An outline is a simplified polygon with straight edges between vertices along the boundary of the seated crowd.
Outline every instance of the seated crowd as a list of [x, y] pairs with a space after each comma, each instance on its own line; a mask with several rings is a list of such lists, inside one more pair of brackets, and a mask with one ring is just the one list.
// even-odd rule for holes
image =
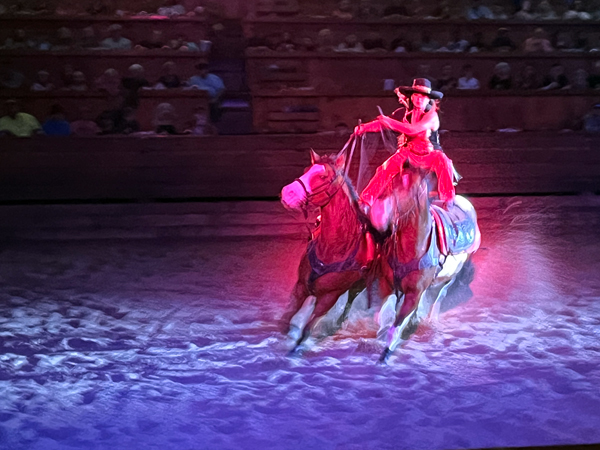
[[426, 53], [438, 52], [451, 53], [471, 53], [490, 52], [501, 53], [510, 52], [533, 53], [564, 52], [600, 52], [600, 42], [592, 42], [592, 38], [583, 31], [557, 31], [549, 37], [543, 28], [538, 27], [522, 43], [511, 39], [509, 28], [502, 27], [497, 30], [495, 35], [486, 37], [479, 31], [470, 36], [465, 36], [460, 28], [455, 28], [448, 41], [442, 42], [435, 38], [428, 29], [422, 31], [418, 40], [410, 39], [404, 32], [387, 42], [380, 33], [371, 32], [360, 38], [355, 34], [348, 34], [341, 42], [335, 41], [333, 30], [326, 28], [321, 30], [314, 36], [306, 35], [295, 37], [289, 32], [273, 33], [263, 36], [258, 36], [249, 28], [247, 34], [247, 46], [251, 52], [264, 51], [287, 52], [342, 52], [363, 53], [384, 52], [407, 53], [417, 52]]
[[512, 67], [506, 62], [499, 62], [495, 66], [492, 74], [482, 83], [474, 73], [473, 68], [470, 64], [463, 65], [457, 75], [454, 67], [450, 64], [444, 64], [439, 75], [431, 75], [429, 65], [424, 64], [419, 67], [418, 77], [429, 79], [436, 90], [446, 93], [456, 90], [474, 90], [487, 88], [492, 91], [504, 91], [517, 90], [524, 91], [577, 90], [581, 91], [591, 89], [600, 90], [600, 60], [594, 64], [593, 72], [589, 74], [583, 69], [577, 69], [571, 75], [567, 75], [564, 66], [558, 62], [554, 63], [546, 73], [539, 73], [533, 65], [527, 64], [517, 73], [513, 73]]
[[9, 50], [51, 51], [62, 52], [96, 50], [100, 51], [125, 50], [171, 50], [190, 52], [209, 51], [211, 42], [203, 39], [194, 42], [181, 33], [168, 37], [159, 30], [153, 30], [147, 38], [139, 42], [135, 42], [123, 36], [121, 24], [112, 24], [106, 30], [106, 37], [101, 37], [94, 26], [90, 26], [74, 31], [66, 27], [59, 28], [54, 37], [39, 35], [30, 37], [24, 29], [17, 29], [12, 37], [7, 38], [1, 46], [0, 50]]
[[[143, 4], [149, 8], [148, 12], [144, 10], [136, 11], [119, 8], [114, 0], [103, 0], [61, 1], [57, 6], [54, 1], [40, 0], [14, 0], [8, 5], [0, 2], [0, 16], [11, 16], [22, 17], [55, 15], [72, 17], [99, 16], [110, 16], [127, 17], [146, 16], [150, 15], [165, 18], [188, 17], [204, 16], [208, 14], [215, 14], [221, 11], [217, 0], [167, 0], [147, 1]], [[131, 2], [121, 2], [124, 6]]]
[[[11, 98], [7, 103], [8, 114], [0, 120], [0, 133], [22, 137], [35, 134], [58, 135], [129, 134], [142, 131], [134, 116], [140, 103], [140, 91], [158, 89], [203, 90], [207, 92], [209, 104], [209, 112], [198, 110], [190, 120], [185, 130], [177, 130], [174, 119], [175, 115], [174, 106], [168, 102], [160, 104], [156, 110], [153, 132], [160, 134], [215, 134], [215, 130], [211, 123], [219, 120], [220, 110], [220, 99], [225, 89], [223, 82], [218, 76], [209, 72], [206, 63], [197, 64], [198, 74], [183, 81], [177, 74], [174, 62], [168, 62], [163, 65], [163, 72], [151, 82], [147, 78], [143, 67], [137, 63], [129, 66], [128, 73], [122, 76], [114, 69], [108, 69], [89, 84], [83, 72], [75, 70], [70, 65], [66, 66], [55, 84], [47, 71], [40, 71], [30, 89], [35, 92], [50, 92], [56, 90], [66, 92], [99, 92], [118, 99], [121, 107], [104, 111], [95, 117], [89, 117], [94, 113], [90, 110], [70, 111], [80, 119], [68, 127], [63, 108], [59, 105], [53, 105], [46, 122], [42, 126], [33, 116], [17, 110], [17, 101]], [[8, 92], [15, 92], [14, 88]]]
[[415, 0], [339, 0], [335, 9], [328, 9], [325, 5], [318, 11], [302, 11], [297, 0], [258, 0], [258, 6], [250, 10], [248, 16], [251, 20], [255, 18], [298, 15], [323, 19], [331, 18], [341, 20], [413, 19], [434, 20], [521, 20], [525, 21], [548, 20], [600, 20], [600, 10], [597, 3], [590, 0], [559, 1], [541, 0], [534, 2], [530, 0], [515, 0], [511, 2], [472, 0], [466, 5], [462, 2], [452, 2], [445, 0], [426, 2]]

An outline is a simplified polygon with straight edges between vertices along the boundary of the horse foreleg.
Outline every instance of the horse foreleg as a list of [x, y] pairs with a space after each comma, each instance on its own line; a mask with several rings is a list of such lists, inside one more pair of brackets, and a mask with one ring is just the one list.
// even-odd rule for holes
[[333, 306], [344, 291], [337, 291], [325, 293], [317, 296], [314, 310], [309, 320], [304, 328], [302, 335], [297, 341], [294, 351], [311, 336], [313, 329], [316, 324]]
[[403, 302], [398, 312], [393, 325], [388, 331], [387, 345], [378, 361], [384, 364], [401, 341], [409, 323], [415, 314], [419, 304], [427, 286], [431, 283], [435, 268], [425, 273], [421, 272], [413, 272], [406, 277], [402, 283], [402, 291], [405, 293]]
[[294, 316], [298, 313], [304, 304], [309, 294], [306, 284], [302, 281], [298, 280], [291, 294], [291, 300], [286, 311], [282, 316], [280, 320], [281, 328], [282, 333], [287, 334], [290, 330], [292, 326], [291, 321]]

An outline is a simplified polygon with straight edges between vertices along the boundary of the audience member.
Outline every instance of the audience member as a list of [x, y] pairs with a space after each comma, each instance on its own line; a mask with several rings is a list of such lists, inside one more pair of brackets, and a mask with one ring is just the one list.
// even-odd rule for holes
[[101, 48], [109, 50], [127, 50], [131, 49], [132, 45], [130, 40], [122, 36], [122, 26], [118, 24], [112, 24], [109, 28], [110, 37], [104, 39], [101, 43]]
[[62, 84], [62, 88], [66, 88], [71, 85], [73, 84], [73, 79], [74, 69], [72, 65], [70, 64], [65, 64], [61, 72], [60, 77]]
[[575, 71], [575, 74], [573, 79], [572, 88], [578, 90], [585, 90], [589, 87], [587, 81], [589, 74], [585, 69], [580, 68]]
[[133, 64], [128, 69], [128, 76], [122, 77], [121, 84], [124, 90], [124, 101], [123, 103], [124, 107], [135, 108], [139, 107], [139, 90], [142, 89], [149, 88], [150, 85], [144, 74], [144, 67], [138, 64]]
[[509, 19], [509, 15], [506, 11], [503, 5], [496, 3], [490, 7], [490, 9], [494, 18], [494, 20], [499, 20], [497, 21], [505, 20]]
[[372, 0], [360, 0], [358, 10], [357, 17], [363, 20], [377, 19], [382, 16], [382, 12], [376, 3]]
[[421, 41], [419, 45], [419, 51], [424, 52], [435, 52], [440, 48], [439, 43], [432, 38], [431, 33], [427, 30], [423, 30], [421, 37]]
[[515, 19], [527, 21], [531, 21], [536, 19], [536, 15], [532, 12], [532, 5], [530, 0], [524, 0], [521, 5], [520, 11], [519, 9], [514, 16]]
[[123, 134], [127, 135], [141, 131], [140, 125], [135, 116], [135, 109], [130, 107], [124, 107], [124, 108], [116, 112], [114, 123], [114, 132], [117, 134]]
[[481, 32], [476, 32], [473, 36], [473, 37], [467, 50], [467, 52], [471, 53], [480, 52], [484, 52], [488, 49], [486, 44], [483, 41], [483, 33]]
[[208, 116], [206, 112], [203, 108], [199, 107], [194, 111], [194, 121], [190, 129], [186, 130], [185, 133], [199, 136], [202, 135], [214, 135], [218, 134], [216, 129], [209, 121]]
[[302, 38], [301, 38], [299, 43], [298, 46], [298, 51], [311, 52], [316, 51], [317, 47], [311, 37], [306, 36]]
[[169, 61], [162, 65], [163, 73], [159, 79], [157, 85], [155, 85], [155, 89], [171, 89], [183, 87], [181, 81], [179, 77], [176, 73], [176, 67], [174, 62]]
[[99, 130], [98, 135], [108, 135], [117, 133], [115, 125], [116, 117], [121, 114], [119, 111], [109, 110], [105, 110], [99, 114], [96, 120]]
[[469, 46], [469, 42], [463, 38], [461, 30], [457, 28], [453, 30], [451, 40], [443, 47], [437, 51], [445, 51], [458, 53], [459, 52], [465, 52]]
[[77, 47], [78, 46], [83, 49], [95, 49], [99, 48], [99, 43], [94, 29], [91, 25], [81, 30], [81, 37], [77, 43]]
[[200, 50], [197, 44], [188, 40], [186, 36], [180, 33], [175, 39], [171, 39], [168, 45], [168, 47], [174, 50], [182, 51], [199, 52]]
[[88, 86], [86, 78], [83, 72], [79, 71], [74, 71], [73, 73], [72, 80], [71, 84], [66, 86], [66, 90], [78, 92], [84, 92], [88, 91]]
[[153, 122], [156, 134], [165, 134], [174, 135], [178, 134], [175, 125], [176, 119], [175, 110], [172, 104], [168, 103], [160, 103], [156, 108]]
[[386, 18], [405, 17], [410, 17], [411, 15], [405, 5], [403, 0], [392, 0], [390, 5], [385, 8], [382, 15]]
[[13, 36], [6, 39], [4, 45], [0, 48], [7, 50], [12, 50], [33, 49], [36, 47], [35, 42], [27, 37], [25, 30], [21, 29], [16, 29]]
[[593, 67], [593, 72], [589, 75], [587, 80], [588, 82], [588, 87], [591, 89], [600, 90], [600, 60], [599, 60], [597, 61], [596, 61]]
[[462, 67], [462, 76], [458, 80], [457, 89], [464, 90], [475, 90], [480, 89], [480, 84], [478, 79], [474, 77], [473, 68], [470, 64], [467, 64]]
[[548, 74], [544, 78], [540, 90], [549, 90], [568, 89], [570, 88], [569, 81], [565, 74], [564, 67], [560, 63], [556, 63], [552, 65], [552, 66]]
[[0, 118], [0, 135], [3, 135], [19, 137], [30, 137], [36, 134], [41, 134], [42, 132], [41, 127], [37, 119], [31, 115], [23, 112], [19, 112], [19, 108], [16, 100], [10, 99], [5, 102], [7, 114]]
[[494, 68], [493, 75], [488, 84], [489, 89], [494, 90], [508, 90], [512, 88], [512, 81], [511, 68], [509, 64], [505, 62], [499, 62]]
[[536, 9], [535, 15], [538, 20], [556, 20], [558, 17], [552, 6], [548, 0], [541, 0]]
[[558, 31], [553, 34], [551, 44], [555, 50], [562, 51], [574, 51], [574, 46], [571, 38], [571, 34], [563, 31]]
[[354, 18], [354, 12], [350, 0], [340, 0], [336, 9], [332, 12], [332, 16], [341, 19], [346, 20], [350, 20]]
[[112, 4], [110, 4], [104, 0], [91, 0], [86, 10], [89, 14], [93, 16], [102, 15], [106, 16], [114, 14], [114, 8]]
[[487, 19], [491, 20], [495, 18], [492, 12], [488, 7], [483, 4], [482, 0], [471, 0], [471, 5], [468, 9], [466, 13], [466, 19], [471, 20]]
[[163, 39], [163, 32], [159, 30], [153, 30], [150, 39], [144, 40], [142, 41], [133, 48], [138, 49], [160, 49], [166, 46]]
[[565, 20], [592, 20], [592, 15], [586, 11], [585, 11], [583, 3], [581, 0], [575, 0], [570, 5], [568, 10], [564, 13], [563, 18]]
[[186, 14], [186, 9], [182, 4], [178, 4], [177, 0], [165, 0], [165, 6], [158, 8], [157, 13], [158, 15], [170, 17], [174, 17]]
[[535, 68], [531, 65], [526, 65], [521, 72], [519, 76], [517, 85], [519, 89], [526, 90], [532, 90], [537, 89], [541, 86], [539, 78]]
[[442, 20], [448, 20], [453, 19], [451, 8], [448, 0], [440, 0], [435, 7], [428, 16], [424, 17], [427, 19]]
[[297, 50], [297, 47], [292, 37], [291, 33], [287, 32], [283, 32], [281, 35], [281, 38], [276, 48], [276, 51], [287, 52], [292, 52]]
[[335, 49], [335, 51], [340, 52], [364, 52], [365, 50], [362, 44], [358, 39], [356, 35], [350, 34], [345, 37], [344, 42], [340, 43]]
[[317, 51], [322, 52], [329, 52], [334, 51], [335, 47], [333, 43], [333, 36], [331, 30], [326, 28], [327, 29], [321, 29], [318, 34], [317, 39]]
[[54, 90], [55, 86], [50, 81], [50, 73], [44, 70], [42, 70], [37, 73], [36, 82], [32, 84], [30, 90], [36, 92], [41, 92]]
[[496, 36], [490, 45], [490, 50], [498, 52], [506, 52], [516, 50], [517, 47], [508, 35], [508, 28], [499, 28]]
[[539, 52], [549, 52], [553, 51], [550, 41], [546, 37], [544, 30], [541, 28], [536, 28], [532, 36], [527, 39], [524, 43], [524, 51], [528, 53]]
[[592, 133], [600, 133], [600, 103], [593, 106], [591, 111], [586, 114], [583, 118], [583, 128], [585, 132]]
[[453, 72], [452, 65], [446, 63], [442, 68], [441, 76], [437, 81], [436, 90], [440, 91], [444, 93], [457, 88], [457, 79], [453, 76]]
[[70, 124], [72, 136], [86, 137], [93, 136], [99, 134], [101, 130], [98, 126], [94, 121], [90, 119], [91, 113], [91, 109], [88, 105], [84, 105], [79, 107], [77, 115], [78, 119]]
[[437, 84], [437, 80], [431, 73], [431, 68], [430, 64], [425, 63], [419, 65], [416, 72], [414, 77], [412, 78], [424, 78], [429, 80], [432, 86], [436, 86]]
[[72, 50], [74, 46], [74, 42], [73, 33], [69, 28], [65, 27], [60, 27], [57, 32], [57, 37], [55, 42], [52, 46], [52, 51], [67, 51]]
[[49, 116], [43, 124], [42, 129], [45, 135], [50, 136], [69, 136], [71, 133], [71, 128], [69, 122], [66, 120], [63, 107], [57, 104], [53, 104], [51, 108]]
[[573, 47], [572, 51], [583, 52], [588, 51], [589, 47], [588, 42], [588, 38], [585, 32], [580, 30], [575, 32], [573, 40]]
[[211, 122], [217, 122], [220, 118], [220, 99], [225, 90], [225, 86], [221, 78], [216, 75], [209, 72], [207, 63], [199, 63], [196, 67], [199, 71], [198, 75], [193, 76], [189, 79], [188, 84], [190, 88], [203, 90], [207, 91], [209, 99], [210, 112]]
[[412, 43], [407, 39], [406, 39], [405, 35], [401, 34], [392, 41], [390, 46], [390, 50], [394, 52], [399, 53], [409, 52], [413, 51]]
[[108, 68], [103, 74], [96, 78], [95, 83], [95, 90], [106, 93], [114, 97], [120, 94], [121, 78], [117, 70], [113, 68]]
[[369, 32], [366, 38], [364, 39], [362, 44], [365, 51], [370, 52], [376, 52], [387, 51], [384, 40], [380, 34], [376, 32]]

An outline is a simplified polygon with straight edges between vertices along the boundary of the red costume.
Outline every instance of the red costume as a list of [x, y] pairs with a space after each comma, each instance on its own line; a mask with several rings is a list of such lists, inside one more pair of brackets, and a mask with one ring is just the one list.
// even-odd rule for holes
[[434, 150], [433, 145], [426, 136], [425, 132], [415, 136], [410, 136], [405, 139], [400, 135], [398, 150], [379, 167], [370, 182], [361, 193], [361, 200], [370, 205], [379, 197], [385, 188], [395, 176], [401, 175], [403, 163], [407, 160], [412, 166], [432, 171], [438, 176], [438, 192], [440, 200], [446, 202], [454, 200], [455, 192], [453, 181], [453, 169], [452, 162], [441, 150]]

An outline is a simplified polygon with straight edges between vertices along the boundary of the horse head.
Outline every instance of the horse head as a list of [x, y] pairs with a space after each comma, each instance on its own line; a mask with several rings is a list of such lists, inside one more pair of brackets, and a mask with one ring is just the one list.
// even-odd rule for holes
[[335, 193], [341, 188], [344, 178], [344, 170], [346, 159], [345, 148], [336, 155], [330, 155], [320, 156], [311, 149], [310, 151], [311, 159], [311, 166], [308, 167], [303, 175], [284, 187], [280, 195], [282, 204], [288, 209], [295, 210], [303, 209], [310, 205], [316, 207], [323, 207], [327, 205]]

